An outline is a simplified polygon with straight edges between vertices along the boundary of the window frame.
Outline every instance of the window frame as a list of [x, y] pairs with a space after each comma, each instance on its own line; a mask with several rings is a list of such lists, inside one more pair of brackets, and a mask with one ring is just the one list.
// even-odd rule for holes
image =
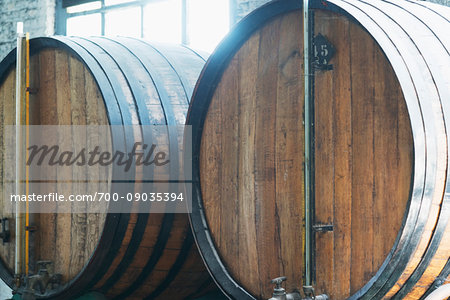
[[[141, 12], [141, 27], [139, 36], [143, 39], [144, 29], [144, 6], [150, 3], [155, 3], [165, 1], [163, 0], [139, 0], [106, 6], [105, 4], [105, 0], [56, 0], [56, 19], [55, 34], [60, 35], [67, 35], [67, 21], [69, 18], [100, 13], [101, 17], [101, 36], [105, 35], [105, 13], [115, 10], [132, 7], [139, 7]], [[187, 25], [187, 0], [181, 0], [181, 44], [188, 44]], [[70, 13], [66, 12], [66, 8], [77, 5], [84, 4], [99, 1], [101, 2], [101, 8], [85, 11]]]
[[[141, 15], [141, 20], [140, 37], [143, 38], [144, 32], [144, 6], [150, 3], [157, 3], [165, 0], [138, 0], [107, 6], [105, 4], [105, 0], [56, 0], [56, 11], [55, 34], [60, 35], [67, 35], [67, 19], [74, 17], [93, 14], [100, 13], [101, 17], [101, 36], [105, 35], [105, 14], [110, 11], [130, 7], [140, 7]], [[189, 40], [187, 18], [187, 0], [181, 0], [181, 43], [184, 45], [189, 45]], [[67, 13], [66, 8], [72, 6], [89, 3], [99, 1], [101, 2], [101, 7], [97, 9], [73, 13]], [[229, 0], [229, 29], [236, 23], [236, 0]]]

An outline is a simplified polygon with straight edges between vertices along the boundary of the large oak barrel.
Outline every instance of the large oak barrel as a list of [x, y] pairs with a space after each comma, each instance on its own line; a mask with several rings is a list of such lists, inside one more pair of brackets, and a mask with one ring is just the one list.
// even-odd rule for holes
[[[189, 101], [195, 82], [206, 60], [199, 54], [183, 46], [154, 45], [141, 40], [129, 38], [84, 38], [50, 37], [30, 40], [30, 125], [169, 125], [184, 124]], [[74, 299], [78, 296], [89, 291], [97, 291], [111, 299], [177, 299], [194, 298], [216, 288], [198, 255], [186, 213], [123, 213], [45, 213], [33, 216], [35, 231], [29, 234], [34, 241], [30, 246], [30, 261], [52, 261], [51, 272], [62, 275], [62, 285], [40, 292], [36, 286], [36, 298], [55, 299]], [[2, 127], [14, 124], [15, 106], [15, 53], [13, 50], [0, 65], [0, 111]], [[10, 219], [11, 239], [10, 243], [0, 243], [0, 276], [9, 286], [13, 286], [15, 251], [14, 215], [3, 209], [1, 217]], [[138, 133], [134, 132], [119, 139], [112, 139], [112, 148], [129, 147]], [[2, 166], [2, 188], [6, 186], [7, 172]], [[89, 178], [95, 180], [104, 178], [98, 172]], [[35, 274], [39, 271], [35, 265], [30, 265], [30, 271]], [[55, 172], [60, 169], [48, 167], [48, 172]], [[2, 163], [7, 159], [2, 152]], [[2, 207], [6, 205], [2, 196]]]
[[[306, 146], [311, 150], [313, 213], [312, 283], [316, 295], [324, 293], [332, 299], [421, 299], [450, 278], [450, 248], [448, 152], [450, 105], [449, 8], [424, 2], [391, 0], [329, 0], [311, 1], [311, 54], [314, 58], [311, 124], [312, 138]], [[196, 240], [208, 268], [223, 291], [233, 299], [269, 299], [273, 291], [272, 277], [287, 276], [286, 291], [302, 290], [305, 280], [305, 188], [305, 183], [304, 50], [302, 1], [281, 0], [272, 2], [256, 10], [235, 27], [209, 58], [200, 76], [191, 102], [187, 120], [193, 131], [193, 211], [190, 218]]]

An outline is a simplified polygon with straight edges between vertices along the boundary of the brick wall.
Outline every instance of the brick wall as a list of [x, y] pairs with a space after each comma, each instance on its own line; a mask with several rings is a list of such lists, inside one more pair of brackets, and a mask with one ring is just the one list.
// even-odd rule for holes
[[0, 17], [0, 60], [9, 53], [9, 51], [15, 48], [16, 42], [16, 23], [20, 21], [24, 23], [24, 32], [30, 32], [31, 37], [50, 35], [54, 34], [55, 6], [55, 1], [51, 0], [0, 0], [0, 6], [1, 10]]
[[235, 20], [238, 21], [241, 19], [250, 12], [255, 9], [264, 4], [268, 2], [270, 2], [270, 0], [234, 0], [235, 2], [235, 13], [234, 11]]
[[437, 3], [443, 5], [450, 6], [450, 0], [427, 0], [428, 2], [432, 2]]

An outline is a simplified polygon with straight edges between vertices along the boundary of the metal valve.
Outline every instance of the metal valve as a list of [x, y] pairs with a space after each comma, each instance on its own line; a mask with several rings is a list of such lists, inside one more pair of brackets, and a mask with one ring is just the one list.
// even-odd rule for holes
[[286, 293], [285, 289], [282, 287], [282, 283], [288, 279], [284, 276], [271, 279], [271, 283], [275, 285], [272, 297], [268, 300], [329, 300], [329, 297], [325, 294], [315, 296], [314, 292], [314, 288], [311, 286], [303, 286], [303, 290], [306, 298], [302, 298], [300, 293], [297, 289], [290, 293]]
[[284, 281], [286, 281], [287, 278], [284, 276], [280, 277], [278, 277], [271, 280], [271, 283], [274, 284], [275, 284], [274, 293], [273, 291], [273, 296], [283, 295], [286, 294], [285, 289], [281, 286]]
[[36, 299], [36, 295], [45, 293], [49, 289], [51, 290], [57, 288], [61, 284], [62, 280], [62, 275], [58, 273], [53, 273], [52, 262], [50, 261], [37, 261], [38, 273], [35, 275], [30, 275], [26, 277], [26, 284], [25, 288], [23, 292], [23, 299], [29, 300]]
[[281, 276], [273, 279], [271, 281], [272, 284], [275, 284], [275, 286], [272, 297], [268, 300], [301, 300], [300, 292], [295, 291], [291, 293], [286, 293], [285, 289], [281, 286], [283, 282], [287, 279], [285, 276]]
[[305, 295], [305, 298], [301, 300], [329, 300], [329, 299], [328, 295], [324, 294], [316, 296], [314, 292], [314, 288], [311, 286], [303, 286], [303, 291]]

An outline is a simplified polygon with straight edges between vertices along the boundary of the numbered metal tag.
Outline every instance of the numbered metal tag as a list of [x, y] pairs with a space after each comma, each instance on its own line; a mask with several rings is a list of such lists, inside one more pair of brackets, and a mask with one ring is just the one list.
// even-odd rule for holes
[[323, 36], [323, 35], [319, 34], [313, 38], [313, 42], [314, 48], [314, 59], [312, 64], [316, 69], [325, 70], [332, 70], [333, 66], [329, 62], [336, 52], [336, 50], [332, 44]]

